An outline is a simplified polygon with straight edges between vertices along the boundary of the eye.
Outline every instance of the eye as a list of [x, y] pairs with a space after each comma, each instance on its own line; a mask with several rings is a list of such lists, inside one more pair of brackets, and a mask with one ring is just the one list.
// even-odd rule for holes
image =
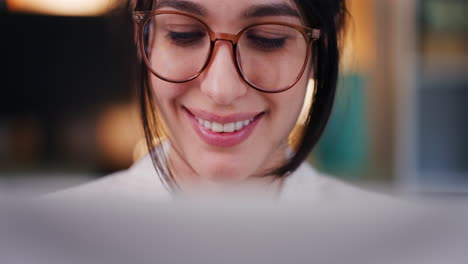
[[245, 37], [244, 37], [247, 42], [246, 44], [251, 48], [260, 51], [268, 52], [277, 51], [283, 49], [287, 46], [289, 41], [293, 35], [288, 31], [292, 31], [288, 28], [280, 25], [262, 25], [251, 28], [245, 32]]
[[205, 36], [206, 36], [206, 32], [200, 31], [187, 31], [183, 32], [173, 31], [168, 31], [167, 36], [166, 36], [169, 41], [174, 44], [180, 46], [190, 46], [195, 45], [201, 43]]
[[288, 38], [287, 36], [281, 37], [266, 37], [255, 34], [252, 34], [248, 33], [247, 36], [248, 41], [249, 45], [250, 46], [256, 49], [266, 51], [270, 51], [280, 49], [285, 47], [286, 46], [286, 42]]

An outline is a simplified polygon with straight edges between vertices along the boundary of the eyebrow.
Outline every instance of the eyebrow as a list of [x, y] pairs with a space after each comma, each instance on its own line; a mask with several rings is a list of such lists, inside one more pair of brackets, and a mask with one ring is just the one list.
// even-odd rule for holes
[[[256, 5], [249, 8], [244, 12], [243, 17], [247, 18], [251, 18], [271, 16], [285, 16], [300, 17], [298, 11], [293, 8], [289, 5], [282, 3], [278, 4], [270, 4]], [[157, 2], [155, 9], [159, 9], [165, 7], [170, 7], [178, 10], [187, 12], [192, 13], [199, 16], [207, 16], [208, 12], [202, 5], [186, 0], [161, 0]]]
[[187, 12], [192, 13], [199, 16], [206, 16], [208, 13], [206, 9], [202, 6], [198, 4], [191, 1], [181, 0], [160, 0], [162, 1], [157, 1], [157, 3], [155, 7], [155, 9], [159, 9], [165, 7], [170, 7], [178, 10]]
[[298, 11], [293, 8], [289, 5], [285, 4], [266, 4], [264, 5], [256, 5], [252, 7], [248, 8], [244, 14], [244, 17], [249, 18], [261, 17], [272, 16], [285, 16], [300, 17]]

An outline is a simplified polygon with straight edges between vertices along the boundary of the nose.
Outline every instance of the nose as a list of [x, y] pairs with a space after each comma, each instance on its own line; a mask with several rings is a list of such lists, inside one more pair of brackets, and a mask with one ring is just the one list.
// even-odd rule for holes
[[245, 95], [248, 89], [246, 85], [239, 75], [236, 68], [232, 50], [232, 44], [228, 41], [217, 41], [214, 48], [210, 64], [203, 75], [200, 87], [202, 92], [212, 99], [217, 105], [230, 105], [237, 99]]

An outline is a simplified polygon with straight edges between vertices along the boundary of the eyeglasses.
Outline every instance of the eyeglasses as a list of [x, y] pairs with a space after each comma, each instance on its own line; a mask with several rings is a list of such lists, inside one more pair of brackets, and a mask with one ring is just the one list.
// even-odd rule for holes
[[192, 15], [176, 11], [133, 11], [133, 17], [139, 28], [139, 34], [140, 48], [144, 61], [148, 68], [154, 75], [163, 80], [174, 83], [183, 83], [191, 81], [198, 77], [210, 64], [216, 41], [228, 41], [232, 43], [232, 47], [234, 62], [237, 72], [248, 85], [257, 90], [269, 93], [277, 93], [290, 89], [299, 81], [306, 68], [310, 53], [312, 43], [320, 37], [320, 30], [287, 23], [275, 22], [263, 22], [250, 25], [235, 34], [220, 33], [212, 31], [205, 23]]

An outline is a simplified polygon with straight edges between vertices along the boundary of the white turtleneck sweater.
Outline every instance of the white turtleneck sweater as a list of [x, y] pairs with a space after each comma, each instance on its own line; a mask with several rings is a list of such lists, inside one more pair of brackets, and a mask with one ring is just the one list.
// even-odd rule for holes
[[[173, 199], [173, 194], [167, 190], [161, 181], [152, 163], [150, 155], [146, 155], [145, 157], [138, 161], [128, 169], [118, 172], [112, 174], [85, 184], [65, 190], [59, 192], [51, 195], [57, 197], [81, 197], [102, 199], [118, 197], [122, 198], [167, 201]], [[305, 161], [298, 169], [286, 177], [278, 197], [279, 201], [319, 202], [322, 201], [349, 201], [356, 200], [365, 201], [388, 200], [386, 196], [366, 191], [328, 176], [320, 174]]]

